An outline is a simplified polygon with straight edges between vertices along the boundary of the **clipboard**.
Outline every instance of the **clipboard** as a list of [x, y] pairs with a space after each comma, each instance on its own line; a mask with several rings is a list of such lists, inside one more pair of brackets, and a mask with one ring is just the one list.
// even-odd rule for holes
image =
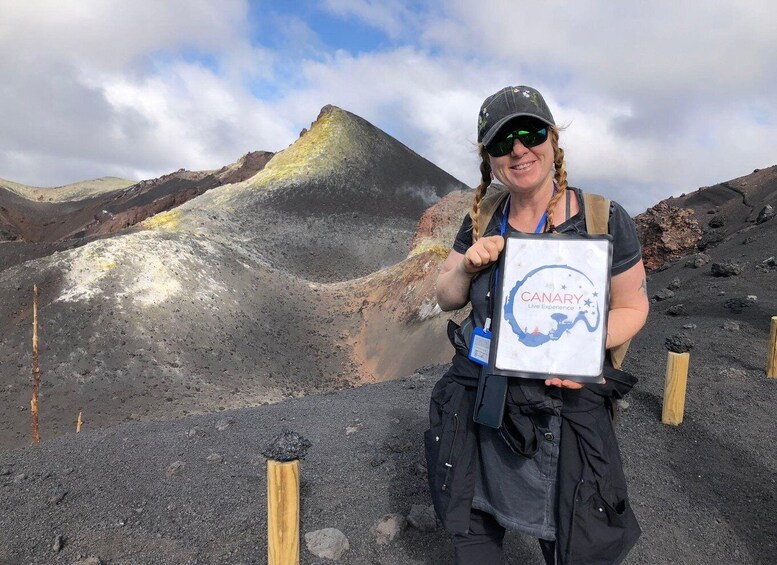
[[612, 236], [605, 234], [586, 235], [513, 233], [505, 237], [505, 249], [500, 257], [492, 326], [492, 341], [487, 374], [511, 377], [542, 379], [556, 376], [582, 383], [600, 383], [606, 354], [607, 316], [609, 308], [610, 274], [612, 259]]

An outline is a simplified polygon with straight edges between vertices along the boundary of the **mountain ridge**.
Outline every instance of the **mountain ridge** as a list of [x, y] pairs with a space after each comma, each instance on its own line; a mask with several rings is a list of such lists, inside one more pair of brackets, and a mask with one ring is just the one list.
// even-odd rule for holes
[[[422, 357], [415, 349], [401, 356], [401, 335], [419, 331], [440, 351], [432, 360], [443, 361], [444, 319], [414, 315], [434, 297], [428, 274], [439, 265], [439, 256], [406, 259], [417, 222], [427, 205], [422, 199], [410, 197], [400, 189], [440, 179], [430, 190], [437, 197], [463, 185], [364, 120], [330, 106], [295, 144], [272, 157], [259, 172], [220, 186], [113, 235], [0, 271], [0, 329], [0, 357], [23, 359], [28, 349], [27, 326], [31, 321], [30, 287], [36, 283], [41, 289], [39, 316], [45, 392], [53, 397], [46, 404], [49, 433], [64, 433], [75, 409], [87, 409], [94, 425], [105, 426], [124, 420], [177, 418], [190, 413], [246, 406], [396, 377], [415, 367]], [[358, 158], [345, 165], [326, 163], [331, 147], [349, 147], [357, 142], [366, 158], [376, 146], [395, 163], [409, 163], [381, 186], [381, 172]], [[0, 405], [25, 405], [26, 377], [8, 365], [0, 366]], [[6, 411], [0, 415], [0, 446], [21, 442], [27, 422], [19, 413]], [[379, 322], [388, 335], [383, 337], [384, 347], [377, 351], [363, 345]], [[309, 204], [302, 214], [288, 207], [288, 202]], [[379, 361], [386, 350], [395, 356], [390, 364]], [[405, 285], [403, 292], [385, 288], [385, 284]], [[309, 152], [305, 144], [317, 146], [322, 153]], [[387, 205], [396, 198], [404, 201], [393, 208]], [[279, 197], [286, 189], [295, 192], [291, 197]], [[345, 177], [359, 182], [342, 184]], [[380, 210], [394, 210], [382, 218]]]

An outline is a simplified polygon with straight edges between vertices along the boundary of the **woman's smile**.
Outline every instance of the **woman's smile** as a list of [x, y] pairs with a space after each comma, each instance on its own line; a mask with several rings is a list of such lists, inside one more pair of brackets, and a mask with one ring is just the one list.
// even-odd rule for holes
[[510, 167], [513, 170], [521, 172], [525, 171], [531, 167], [536, 161], [537, 160], [533, 160], [531, 161], [517, 164]]

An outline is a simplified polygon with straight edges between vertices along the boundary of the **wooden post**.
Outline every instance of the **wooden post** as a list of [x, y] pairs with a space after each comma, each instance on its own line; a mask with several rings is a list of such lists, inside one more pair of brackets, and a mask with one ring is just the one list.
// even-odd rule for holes
[[33, 338], [32, 342], [33, 352], [33, 370], [31, 407], [32, 429], [32, 443], [39, 443], [41, 439], [39, 427], [39, 419], [38, 396], [40, 381], [40, 370], [38, 360], [38, 326], [37, 317], [38, 295], [38, 287], [34, 284], [33, 309]]
[[82, 411], [79, 411], [77, 419], [77, 433], [80, 433], [82, 425]]
[[670, 351], [668, 354], [662, 416], [662, 423], [672, 425], [678, 425], [682, 423], [684, 412], [689, 361], [690, 353], [676, 353]]
[[777, 378], [777, 316], [773, 316], [771, 319], [771, 325], [769, 345], [769, 351], [767, 367], [767, 378]]
[[299, 460], [282, 462], [268, 459], [267, 476], [268, 534], [268, 565], [299, 565], [300, 537], [300, 505], [299, 501], [300, 467]]

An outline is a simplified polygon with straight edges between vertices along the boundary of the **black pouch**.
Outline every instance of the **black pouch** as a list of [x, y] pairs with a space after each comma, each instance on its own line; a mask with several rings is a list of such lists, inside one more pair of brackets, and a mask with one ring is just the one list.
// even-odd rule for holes
[[500, 428], [503, 422], [504, 410], [508, 387], [509, 387], [509, 377], [498, 375], [494, 375], [488, 374], [487, 367], [483, 365], [478, 384], [474, 415], [474, 421], [482, 425], [494, 428]]

